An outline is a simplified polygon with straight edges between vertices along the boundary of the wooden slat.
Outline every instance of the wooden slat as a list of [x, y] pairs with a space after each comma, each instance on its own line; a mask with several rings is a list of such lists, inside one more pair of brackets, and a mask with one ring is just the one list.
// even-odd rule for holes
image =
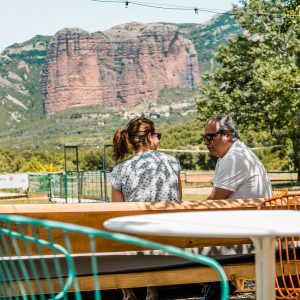
[[[101, 290], [107, 290], [112, 289], [154, 286], [160, 286], [184, 284], [212, 282], [218, 281], [219, 277], [214, 269], [207, 267], [200, 266], [198, 267], [194, 267], [178, 269], [162, 270], [143, 272], [130, 273], [116, 274], [100, 275], [98, 279]], [[240, 278], [250, 276], [254, 276], [255, 268], [253, 263], [245, 263], [238, 265], [228, 265], [223, 267], [229, 279], [232, 274], [234, 274], [235, 278]], [[81, 291], [93, 291], [95, 286], [93, 280], [95, 279], [91, 276], [81, 276], [77, 278]], [[51, 282], [54, 291], [61, 291], [59, 281], [52, 277]], [[46, 279], [40, 279], [38, 283], [42, 288], [43, 291], [48, 291], [48, 286]], [[35, 294], [39, 293], [34, 280], [29, 280], [30, 284]], [[14, 293], [15, 296], [18, 290], [16, 283]], [[70, 292], [74, 291], [74, 287], [71, 285]], [[25, 284], [24, 288], [28, 291]]]
[[[219, 277], [214, 269], [207, 267], [195, 267], [191, 268], [186, 268], [174, 270], [164, 270], [147, 272], [135, 273], [109, 275], [104, 275], [100, 277], [101, 284], [101, 288], [105, 290], [115, 287], [120, 288], [142, 287], [149, 286], [156, 286], [173, 285], [182, 284], [199, 283], [219, 281]], [[228, 265], [224, 266], [224, 269], [228, 278], [233, 274], [235, 274], [236, 279], [245, 276], [254, 276], [255, 272], [255, 267], [253, 263], [244, 263], [239, 265]]]
[[[190, 267], [178, 269], [162, 270], [142, 272], [126, 273], [116, 274], [100, 275], [98, 279], [100, 284], [101, 290], [117, 289], [122, 288], [134, 288], [150, 286], [158, 286], [175, 285], [197, 283], [202, 283], [219, 281], [217, 274], [212, 268], [201, 266], [197, 267]], [[231, 279], [233, 282], [251, 278], [251, 279], [255, 279], [255, 266], [254, 262], [249, 262], [245, 263], [240, 263], [223, 265], [223, 267], [228, 279]], [[81, 291], [90, 291], [94, 290], [93, 276], [81, 276], [77, 278]], [[55, 291], [60, 291], [58, 280], [54, 278], [51, 281]], [[39, 283], [43, 288], [43, 290], [47, 291], [47, 281], [40, 278]], [[33, 280], [31, 280], [30, 282], [36, 294], [38, 291]], [[279, 263], [276, 263], [276, 271], [278, 275], [280, 272], [280, 268]], [[74, 291], [73, 285], [71, 286], [70, 291]], [[16, 284], [14, 293], [18, 290]]]

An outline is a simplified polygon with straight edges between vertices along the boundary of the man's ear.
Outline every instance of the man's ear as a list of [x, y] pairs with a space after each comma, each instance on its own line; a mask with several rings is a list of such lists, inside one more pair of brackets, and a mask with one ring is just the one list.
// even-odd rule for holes
[[227, 139], [232, 140], [233, 136], [232, 131], [228, 130], [227, 130], [224, 135], [227, 137], [225, 138], [229, 138]]

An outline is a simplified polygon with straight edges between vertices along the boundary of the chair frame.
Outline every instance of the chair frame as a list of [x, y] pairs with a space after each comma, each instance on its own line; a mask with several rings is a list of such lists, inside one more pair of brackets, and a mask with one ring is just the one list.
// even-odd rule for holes
[[[300, 299], [300, 272], [299, 255], [299, 251], [300, 237], [292, 237], [283, 237], [278, 239], [277, 241], [280, 271], [279, 269], [280, 274], [277, 274], [276, 281], [276, 293], [277, 291], [276, 299]], [[300, 210], [300, 193], [296, 194], [288, 194], [280, 197], [280, 196], [275, 197], [272, 199], [265, 200], [257, 209], [271, 209], [294, 210]], [[298, 252], [296, 248], [298, 242]]]
[[[184, 259], [214, 268], [220, 278], [222, 294], [221, 300], [228, 299], [229, 291], [229, 287], [226, 275], [221, 265], [213, 259], [205, 256], [194, 254], [173, 246], [158, 243], [124, 234], [102, 231], [89, 227], [54, 221], [35, 219], [22, 216], [10, 215], [0, 215], [0, 255], [2, 258], [0, 261], [0, 296], [4, 296], [7, 299], [19, 299], [20, 295], [24, 299], [36, 299], [35, 293], [38, 289], [38, 299], [51, 299], [55, 300], [62, 299], [68, 299], [68, 293], [73, 285], [75, 299], [82, 299], [81, 290], [77, 280], [76, 270], [72, 255], [72, 247], [76, 247], [75, 242], [83, 242], [78, 238], [81, 236], [89, 241], [90, 249], [90, 257], [91, 267], [94, 284], [94, 299], [101, 300], [101, 296], [99, 280], [99, 272], [95, 255], [97, 252], [97, 243], [103, 242], [103, 238], [124, 243], [128, 243], [149, 249], [159, 249]], [[45, 260], [49, 255], [53, 261], [53, 267], [59, 284], [53, 284], [53, 275], [50, 275], [49, 268]], [[67, 268], [67, 276], [61, 278], [61, 263], [58, 259], [64, 257]], [[38, 258], [41, 267], [39, 271], [34, 260]], [[41, 284], [41, 278], [40, 274], [41, 270], [45, 284]], [[24, 257], [27, 261], [27, 268], [24, 262]], [[60, 236], [60, 244], [55, 241], [59, 239]], [[63, 237], [63, 245], [61, 242]]]
[[272, 199], [276, 198], [280, 198], [286, 196], [288, 193], [288, 189], [286, 188], [275, 188], [273, 189], [272, 190]]

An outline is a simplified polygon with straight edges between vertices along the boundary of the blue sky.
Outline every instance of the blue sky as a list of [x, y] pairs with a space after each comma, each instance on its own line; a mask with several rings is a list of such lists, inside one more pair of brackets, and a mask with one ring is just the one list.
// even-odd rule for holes
[[[147, 23], [151, 22], [198, 23], [202, 23], [210, 19], [215, 13], [200, 12], [197, 14], [191, 11], [183, 11], [148, 8], [129, 4], [127, 9], [123, 3], [104, 3], [88, 0], [0, 0], [1, 5], [0, 20], [0, 53], [6, 47], [14, 43], [20, 43], [29, 39], [38, 34], [45, 35], [53, 35], [59, 30], [66, 27], [78, 27], [86, 30], [90, 32], [101, 31], [108, 29], [113, 26], [129, 22], [136, 22]], [[168, 4], [189, 7], [193, 7], [223, 10], [230, 10], [233, 3], [237, 4], [239, 0], [139, 0], [135, 0], [144, 3], [152, 3], [153, 5]]]

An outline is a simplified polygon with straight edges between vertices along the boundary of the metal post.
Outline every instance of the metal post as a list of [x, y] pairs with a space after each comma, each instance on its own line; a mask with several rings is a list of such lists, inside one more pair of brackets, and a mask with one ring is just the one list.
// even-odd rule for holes
[[79, 154], [78, 156], [79, 153], [77, 144], [75, 147], [76, 153], [76, 169], [78, 173], [79, 171]]
[[79, 154], [78, 145], [75, 146], [76, 156], [76, 163], [77, 179], [77, 190], [78, 202], [81, 203], [81, 177], [79, 171]]
[[53, 199], [52, 194], [52, 181], [51, 174], [48, 173], [48, 177], [49, 191], [49, 201], [52, 201], [52, 197]]
[[107, 163], [106, 156], [106, 149], [107, 147], [111, 147], [114, 145], [109, 144], [105, 144], [104, 147], [103, 165], [104, 173], [104, 187], [105, 197], [105, 201], [108, 201], [109, 200], [107, 194], [107, 181], [106, 170], [107, 172], [106, 167], [106, 161]]
[[100, 173], [100, 199], [103, 200], [103, 184], [102, 177], [103, 169], [99, 171]]
[[67, 164], [66, 159], [67, 161], [66, 155], [67, 153], [66, 148], [67, 148], [65, 144], [64, 146], [64, 169], [66, 174], [67, 170]]
[[107, 185], [106, 170], [106, 145], [104, 145], [104, 154], [103, 161], [104, 177], [104, 193], [105, 201], [108, 201], [107, 192]]
[[68, 185], [67, 178], [67, 174], [66, 171], [63, 175], [64, 183], [64, 190], [65, 202], [68, 203]]

